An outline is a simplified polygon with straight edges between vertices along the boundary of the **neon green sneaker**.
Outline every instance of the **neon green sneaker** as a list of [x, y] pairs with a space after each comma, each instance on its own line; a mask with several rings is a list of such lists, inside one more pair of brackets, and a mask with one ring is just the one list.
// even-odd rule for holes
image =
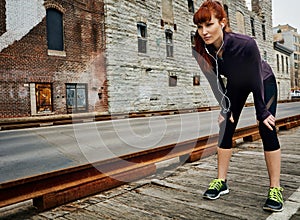
[[221, 196], [219, 195], [224, 195], [229, 193], [229, 191], [228, 187], [226, 183], [226, 179], [224, 182], [222, 179], [215, 179], [210, 182], [209, 187], [203, 195], [204, 198], [210, 199], [212, 200], [217, 199]]
[[283, 188], [281, 187], [272, 187], [274, 188], [270, 188], [269, 192], [268, 197], [264, 206], [263, 207], [264, 210], [268, 211], [279, 212], [283, 210], [283, 198], [282, 194]]

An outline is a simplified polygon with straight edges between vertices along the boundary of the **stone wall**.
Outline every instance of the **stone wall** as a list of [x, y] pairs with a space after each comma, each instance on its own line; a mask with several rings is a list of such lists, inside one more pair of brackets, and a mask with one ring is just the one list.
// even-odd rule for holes
[[[135, 0], [128, 1], [122, 0], [117, 1], [109, 0], [105, 0], [106, 34], [106, 42], [108, 93], [109, 112], [128, 112], [154, 110], [179, 109], [192, 108], [217, 105], [207, 81], [201, 72], [196, 62], [192, 56], [191, 45], [191, 35], [196, 29], [192, 21], [193, 13], [188, 11], [188, 5], [187, 1], [172, 1], [174, 18], [168, 23], [163, 21], [162, 7], [164, 0], [149, 1]], [[272, 25], [271, 0], [255, 2], [259, 3], [262, 10], [258, 13], [250, 12], [246, 6], [245, 1], [231, 0], [223, 0], [223, 4], [228, 6], [230, 25], [233, 31], [237, 31], [239, 26], [238, 22], [237, 12], [243, 15], [245, 33], [252, 36], [250, 17], [253, 17], [255, 26], [255, 38], [260, 48], [262, 55], [264, 55], [273, 67], [274, 55], [272, 40]], [[137, 22], [143, 22], [147, 24], [147, 54], [138, 53]], [[173, 33], [174, 56], [170, 58], [166, 54], [166, 45], [165, 30], [170, 29]], [[169, 76], [177, 76], [177, 86], [169, 86]], [[200, 74], [200, 86], [193, 86], [193, 77]], [[262, 31], [262, 23], [264, 23], [266, 28], [266, 40], [263, 40]], [[195, 12], [203, 1], [194, 1]], [[249, 102], [253, 102], [250, 97]]]

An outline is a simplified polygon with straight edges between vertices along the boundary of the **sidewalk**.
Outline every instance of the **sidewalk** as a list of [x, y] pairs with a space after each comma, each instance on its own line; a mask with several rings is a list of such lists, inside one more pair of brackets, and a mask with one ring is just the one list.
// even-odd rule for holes
[[261, 141], [241, 143], [235, 148], [232, 158], [228, 178], [230, 193], [214, 201], [203, 200], [202, 195], [211, 179], [216, 176], [216, 155], [177, 167], [176, 160], [158, 164], [159, 171], [157, 175], [140, 181], [124, 185], [115, 189], [101, 193], [97, 195], [73, 202], [45, 212], [39, 213], [27, 202], [6, 210], [0, 210], [0, 219], [46, 219], [70, 220], [87, 219], [152, 219], [194, 219], [198, 220], [217, 219], [227, 220], [238, 219], [257, 219], [280, 220], [289, 219], [293, 220], [300, 219], [300, 171], [299, 167], [300, 155], [300, 127], [285, 131], [280, 131], [279, 136], [282, 147], [282, 170], [281, 183], [284, 188], [285, 208], [284, 212], [271, 214], [262, 210], [268, 190], [268, 178], [263, 154]]

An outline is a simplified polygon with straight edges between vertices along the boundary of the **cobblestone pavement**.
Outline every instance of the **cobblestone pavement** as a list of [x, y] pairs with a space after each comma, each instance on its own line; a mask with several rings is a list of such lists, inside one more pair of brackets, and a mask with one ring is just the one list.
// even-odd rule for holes
[[0, 219], [23, 219], [44, 220], [55, 219], [62, 220], [95, 219], [197, 219], [229, 219], [255, 219], [280, 220], [289, 219], [293, 220], [300, 219], [300, 171], [299, 167], [300, 155], [300, 127], [285, 131], [280, 131], [279, 136], [282, 147], [282, 168], [281, 183], [284, 188], [285, 208], [284, 212], [271, 214], [262, 210], [268, 190], [268, 177], [263, 154], [261, 141], [239, 143], [235, 149], [231, 161], [228, 182], [230, 189], [230, 193], [213, 202], [202, 199], [202, 194], [206, 189], [210, 180], [216, 176], [216, 156], [211, 156], [192, 163], [176, 166], [180, 163], [175, 159], [158, 164], [158, 173], [154, 176], [107, 191], [43, 212], [38, 212], [29, 201], [16, 205], [0, 209]]

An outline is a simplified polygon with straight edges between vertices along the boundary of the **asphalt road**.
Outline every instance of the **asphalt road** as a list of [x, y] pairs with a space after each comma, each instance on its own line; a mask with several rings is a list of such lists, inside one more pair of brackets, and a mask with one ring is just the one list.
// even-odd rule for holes
[[[0, 131], [0, 183], [48, 172], [88, 163], [91, 163], [102, 160], [149, 149], [169, 144], [177, 143], [199, 137], [218, 133], [217, 118], [219, 111], [209, 111], [207, 112], [191, 113], [178, 115], [158, 116], [142, 118], [135, 118], [67, 125], [39, 128], [35, 128], [19, 130]], [[281, 118], [300, 114], [300, 102], [278, 104], [277, 118]], [[254, 107], [248, 107], [243, 110], [238, 127], [248, 126], [256, 123]]]

